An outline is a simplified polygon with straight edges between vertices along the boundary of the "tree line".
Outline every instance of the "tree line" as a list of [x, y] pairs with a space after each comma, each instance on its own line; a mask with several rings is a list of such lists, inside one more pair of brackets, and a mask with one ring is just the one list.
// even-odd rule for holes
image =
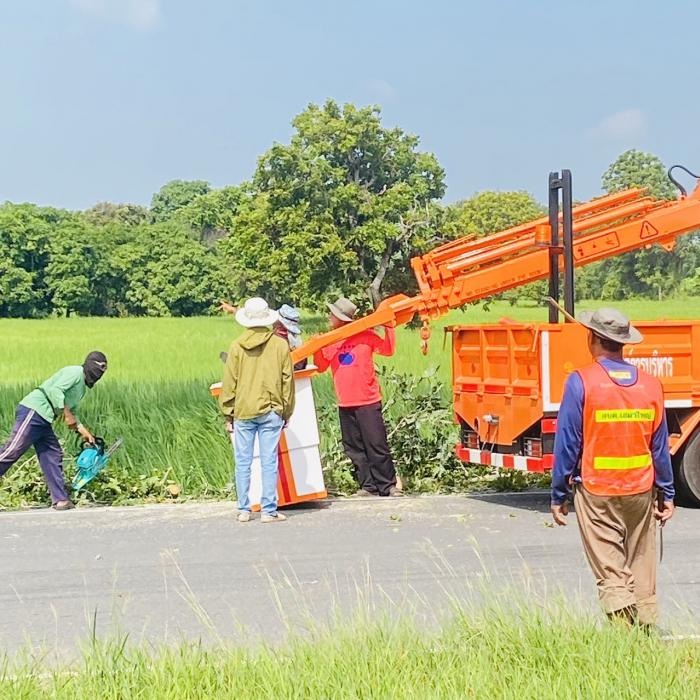
[[[275, 144], [261, 157], [249, 182], [214, 190], [206, 181], [171, 181], [154, 194], [150, 207], [102, 202], [83, 212], [7, 202], [0, 207], [0, 317], [40, 317], [48, 315], [185, 316], [212, 313], [221, 298], [237, 301], [251, 295], [265, 296], [273, 304], [286, 302], [317, 309], [326, 298], [342, 293], [369, 307], [390, 293], [415, 291], [409, 259], [457, 236], [487, 234], [536, 218], [544, 212], [543, 206], [528, 192], [484, 192], [450, 205], [443, 204], [445, 173], [434, 155], [420, 151], [418, 138], [399, 129], [384, 127], [378, 107], [341, 106], [330, 100], [323, 105], [311, 105], [293, 120], [294, 133], [288, 144]], [[683, 237], [673, 253], [653, 249], [626, 254], [588, 267], [577, 273], [577, 296], [613, 299], [700, 293], [700, 242], [697, 235]], [[608, 193], [631, 186], [647, 186], [655, 197], [673, 198], [675, 194], [658, 157], [630, 150], [619, 157], [602, 176], [603, 187]], [[526, 297], [538, 299], [542, 290], [533, 285], [510, 293], [511, 300]]]

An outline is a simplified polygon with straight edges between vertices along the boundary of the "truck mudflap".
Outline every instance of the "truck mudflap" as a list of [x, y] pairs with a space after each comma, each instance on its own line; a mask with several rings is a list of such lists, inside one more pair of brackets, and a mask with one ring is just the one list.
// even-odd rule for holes
[[506, 454], [484, 450], [468, 448], [458, 443], [456, 447], [456, 455], [462, 462], [483, 465], [496, 468], [513, 469], [523, 471], [538, 472], [542, 473], [553, 468], [553, 454], [545, 454], [540, 458], [530, 457], [514, 454]]

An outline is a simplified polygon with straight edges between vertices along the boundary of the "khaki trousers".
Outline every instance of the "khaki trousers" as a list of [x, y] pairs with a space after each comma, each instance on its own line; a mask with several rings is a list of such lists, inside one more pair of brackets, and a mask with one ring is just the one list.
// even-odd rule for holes
[[600, 601], [606, 613], [613, 613], [626, 608], [636, 612], [638, 622], [642, 624], [657, 624], [656, 585], [656, 526], [653, 514], [653, 491], [635, 495], [612, 497], [594, 495], [578, 484], [575, 488], [574, 502], [579, 528], [586, 556], [596, 579]]

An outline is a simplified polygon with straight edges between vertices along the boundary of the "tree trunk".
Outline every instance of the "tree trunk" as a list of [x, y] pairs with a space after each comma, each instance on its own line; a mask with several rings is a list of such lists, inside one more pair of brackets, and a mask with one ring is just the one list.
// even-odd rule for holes
[[393, 241], [389, 241], [380, 261], [379, 268], [374, 278], [369, 286], [368, 291], [369, 297], [375, 309], [381, 301], [380, 289], [389, 267], [391, 256], [393, 252], [394, 243]]

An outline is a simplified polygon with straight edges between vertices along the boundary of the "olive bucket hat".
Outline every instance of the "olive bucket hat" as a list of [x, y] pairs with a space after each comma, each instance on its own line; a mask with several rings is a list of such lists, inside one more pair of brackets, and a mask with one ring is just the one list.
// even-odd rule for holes
[[332, 314], [337, 318], [348, 323], [353, 320], [357, 312], [357, 306], [347, 298], [343, 297], [339, 297], [334, 303], [328, 303], [327, 305]]
[[643, 341], [643, 336], [630, 322], [624, 314], [613, 308], [602, 308], [595, 311], [585, 311], [580, 313], [577, 321], [597, 335], [620, 344], [637, 344]]

